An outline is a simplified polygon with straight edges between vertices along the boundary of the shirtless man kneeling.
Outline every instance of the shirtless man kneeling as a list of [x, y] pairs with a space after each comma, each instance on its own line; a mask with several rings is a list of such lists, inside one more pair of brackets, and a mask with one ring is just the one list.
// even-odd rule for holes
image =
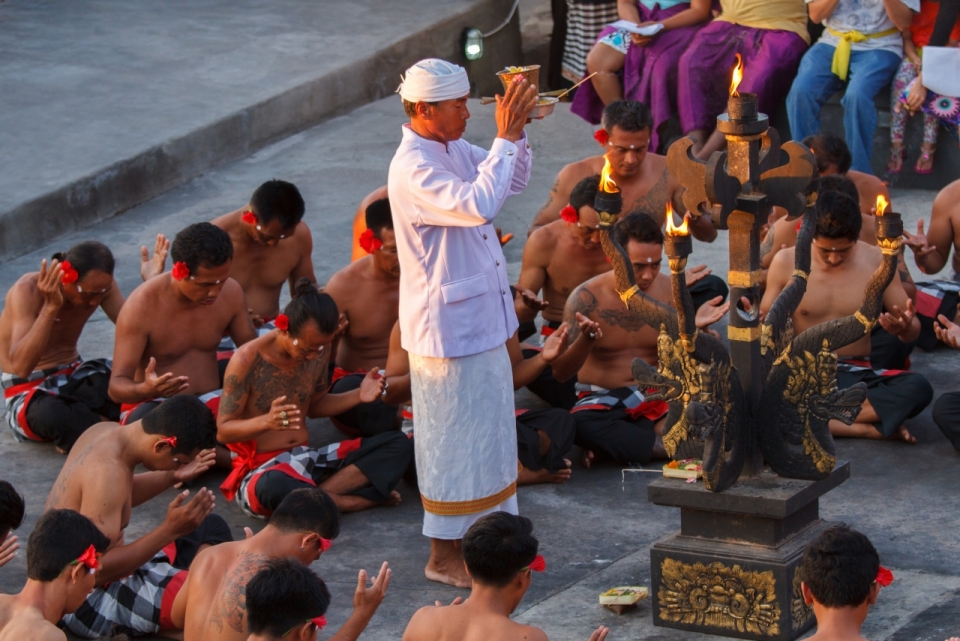
[[[811, 249], [811, 265], [806, 292], [792, 319], [795, 335], [822, 323], [854, 314], [860, 307], [866, 287], [882, 259], [881, 249], [858, 240], [862, 223], [859, 208], [850, 196], [837, 192], [826, 192], [818, 200], [819, 217]], [[870, 365], [871, 345], [869, 333], [861, 339], [837, 351], [839, 361], [836, 381], [842, 390], [862, 381], [868, 385], [867, 398], [855, 423], [849, 426], [837, 420], [830, 420], [830, 432], [837, 437], [899, 438], [911, 443], [916, 441], [903, 426], [904, 421], [919, 414], [932, 400], [933, 388], [921, 374], [896, 370], [873, 370]], [[887, 332], [905, 342], [914, 341], [921, 330], [913, 305], [903, 288], [898, 274], [883, 293], [884, 312], [878, 322]], [[791, 280], [795, 265], [795, 247], [778, 252], [771, 265], [766, 288], [761, 304], [761, 314], [766, 314], [779, 294]]]
[[[614, 273], [609, 271], [586, 282], [576, 289], [567, 300], [564, 317], [571, 327], [571, 346], [553, 364], [554, 375], [561, 381], [576, 375], [580, 399], [571, 411], [577, 423], [576, 443], [583, 449], [582, 463], [589, 468], [596, 454], [620, 464], [633, 463], [647, 464], [652, 458], [666, 458], [661, 436], [668, 407], [664, 401], [645, 401], [631, 373], [631, 362], [638, 356], [654, 367], [658, 363], [657, 344], [659, 328], [647, 326], [625, 307], [619, 295]], [[668, 305], [673, 305], [670, 277], [660, 273], [664, 236], [659, 224], [653, 217], [641, 212], [633, 212], [618, 222], [613, 234], [629, 255], [637, 285], [644, 294]], [[722, 318], [730, 307], [718, 296], [697, 309], [696, 326], [703, 330]], [[585, 331], [581, 328], [584, 317], [595, 323], [592, 332]]]
[[[97, 241], [84, 241], [62, 253], [55, 254], [50, 262], [42, 261], [40, 271], [25, 274], [8, 290], [5, 307], [0, 315], [0, 382], [6, 402], [8, 423], [18, 441], [53, 441], [58, 451], [67, 453], [84, 430], [103, 420], [118, 420], [120, 407], [109, 398], [110, 361], [106, 359], [82, 360], [78, 350], [78, 340], [89, 319], [99, 306], [113, 323], [117, 320], [124, 298], [113, 276], [115, 261], [110, 249]], [[141, 277], [146, 280], [161, 272], [169, 244], [161, 234], [158, 239], [153, 259], [149, 258], [146, 248], [142, 249]]]
[[272, 322], [280, 310], [280, 296], [284, 283], [288, 284], [292, 296], [295, 283], [303, 277], [315, 282], [312, 258], [313, 242], [309, 227], [301, 221], [306, 210], [303, 199], [295, 184], [280, 180], [270, 180], [260, 185], [254, 192], [246, 206], [217, 218], [210, 222], [228, 233], [233, 245], [233, 256], [229, 276], [239, 284], [245, 295], [246, 303], [258, 325], [262, 322], [265, 326], [258, 328], [264, 333], [273, 329]]
[[[197, 551], [204, 546], [232, 540], [227, 523], [212, 513], [214, 501], [212, 492], [202, 488], [192, 500], [187, 501], [188, 491], [179, 493], [170, 504], [164, 521], [155, 529], [131, 543], [124, 540], [132, 509], [180, 483], [194, 479], [213, 465], [216, 428], [212, 413], [200, 400], [187, 394], [166, 401], [142, 420], [124, 426], [117, 423], [101, 423], [88, 429], [76, 443], [52, 488], [44, 509], [74, 509], [98, 524], [111, 543], [102, 558], [95, 590], [75, 613], [62, 619], [67, 629], [80, 637], [91, 638], [109, 635], [115, 626], [136, 634], [153, 634], [172, 627], [168, 618], [174, 598]], [[148, 472], [135, 474], [135, 468], [141, 464]]]
[[91, 520], [73, 510], [51, 510], [40, 516], [28, 540], [27, 583], [18, 595], [0, 595], [0, 641], [66, 641], [66, 635], [56, 626], [62, 617], [77, 610], [95, 588], [100, 553], [105, 552], [110, 542]]
[[256, 337], [240, 285], [230, 277], [233, 253], [232, 241], [225, 231], [209, 223], [198, 223], [180, 230], [172, 244], [173, 269], [144, 283], [132, 292], [118, 317], [112, 373], [109, 388], [111, 398], [124, 405], [122, 423], [127, 424], [144, 417], [166, 398], [185, 393], [199, 396], [215, 414], [221, 391], [221, 376], [217, 358], [217, 348], [224, 334], [229, 334], [236, 344], [242, 344]]
[[267, 517], [293, 489], [318, 486], [328, 492], [342, 512], [357, 511], [378, 505], [399, 503], [400, 496], [394, 489], [413, 457], [413, 446], [401, 432], [394, 431], [363, 439], [357, 438], [320, 447], [311, 447], [304, 418], [337, 415], [361, 403], [368, 403], [380, 398], [385, 382], [376, 367], [371, 369], [357, 389], [341, 394], [328, 394], [328, 372], [331, 344], [338, 326], [339, 312], [331, 296], [319, 292], [311, 282], [304, 280], [297, 284], [295, 297], [277, 320], [279, 328], [239, 348], [228, 365], [218, 420], [218, 440], [234, 451], [233, 470], [221, 488], [228, 501], [236, 497], [239, 506], [250, 516]]
[[[331, 392], [337, 394], [352, 391], [360, 386], [366, 372], [376, 365], [385, 363], [389, 351], [390, 333], [399, 316], [400, 268], [389, 200], [384, 198], [372, 202], [366, 209], [366, 230], [361, 238], [361, 244], [368, 255], [341, 269], [331, 277], [324, 289], [334, 300], [339, 310], [349, 322], [337, 345], [336, 367], [333, 373]], [[397, 428], [398, 407], [386, 404], [379, 399], [371, 403], [365, 403], [330, 419], [342, 431], [353, 436], [373, 436]]]
[[[671, 204], [678, 213], [686, 211], [681, 199], [684, 189], [668, 171], [666, 157], [648, 152], [653, 120], [649, 108], [638, 101], [622, 100], [611, 103], [604, 109], [601, 128], [595, 135], [605, 154], [569, 164], [560, 171], [546, 203], [531, 223], [528, 236], [538, 228], [560, 219], [560, 213], [569, 202], [572, 189], [584, 178], [601, 173], [605, 160], [609, 160], [612, 168], [611, 178], [615, 181], [622, 194], [625, 211], [648, 211], [663, 228], [667, 205]], [[691, 233], [698, 241], [711, 242], [717, 237], [717, 233], [708, 214], [691, 219]]]
[[[481, 518], [469, 528], [463, 539], [462, 545], [467, 571], [473, 580], [470, 597], [462, 603], [459, 597], [449, 606], [427, 606], [417, 611], [408, 624], [402, 637], [403, 641], [428, 641], [454, 639], [495, 639], [499, 641], [547, 641], [547, 636], [540, 628], [515, 623], [510, 617], [530, 587], [533, 572], [545, 571], [546, 564], [542, 556], [537, 555], [539, 542], [532, 534], [533, 527], [529, 518], [496, 511]], [[610, 630], [602, 625], [590, 636], [589, 641], [603, 641]]]
[[[242, 541], [226, 543], [209, 548], [197, 555], [186, 581], [174, 601], [171, 617], [175, 626], [184, 630], [184, 641], [244, 641], [248, 631], [255, 632], [248, 624], [248, 617], [254, 617], [249, 600], [245, 603], [243, 597], [245, 589], [253, 577], [272, 561], [291, 558], [305, 565], [313, 564], [331, 546], [340, 529], [338, 508], [329, 496], [320, 488], [304, 488], [289, 493], [274, 511], [267, 526], [257, 534]], [[367, 572], [360, 569], [354, 600], [354, 613], [333, 638], [342, 641], [357, 639], [370, 621], [386, 593], [390, 572], [385, 562], [371, 588], [367, 589]]]

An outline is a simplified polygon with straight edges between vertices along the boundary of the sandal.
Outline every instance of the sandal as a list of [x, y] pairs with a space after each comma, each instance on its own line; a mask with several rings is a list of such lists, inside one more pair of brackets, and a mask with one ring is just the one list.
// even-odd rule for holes
[[891, 145], [891, 152], [887, 170], [891, 174], [898, 174], [901, 172], [906, 153], [902, 144], [898, 145]]
[[[933, 157], [937, 148], [934, 146], [928, 149], [921, 148], [921, 154], [915, 165], [914, 170], [915, 174], [926, 175], [932, 173], [933, 169]], [[925, 163], [928, 165], [926, 169], [921, 169], [921, 163]]]

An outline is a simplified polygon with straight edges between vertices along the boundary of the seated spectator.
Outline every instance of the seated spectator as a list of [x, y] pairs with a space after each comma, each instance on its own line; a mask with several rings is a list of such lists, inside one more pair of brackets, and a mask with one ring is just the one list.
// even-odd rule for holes
[[325, 614], [330, 602], [330, 594], [324, 582], [308, 567], [293, 559], [273, 559], [252, 578], [245, 591], [245, 600], [248, 610], [250, 635], [247, 641], [316, 641], [319, 632], [326, 624]]
[[[811, 248], [811, 266], [805, 295], [791, 318], [796, 335], [816, 325], [855, 314], [859, 310], [867, 286], [882, 260], [881, 250], [858, 240], [862, 223], [859, 208], [853, 199], [840, 192], [830, 191], [821, 195], [818, 201], [819, 216]], [[919, 373], [895, 370], [874, 370], [870, 362], [872, 348], [868, 330], [862, 338], [838, 350], [837, 384], [841, 390], [860, 382], [867, 384], [867, 396], [855, 423], [847, 425], [836, 419], [830, 421], [830, 431], [836, 437], [895, 438], [912, 443], [916, 440], [903, 425], [904, 421], [919, 414], [932, 400], [933, 390], [928, 381]], [[896, 275], [881, 297], [885, 311], [879, 318], [879, 324], [890, 334], [907, 343], [917, 338], [920, 328], [914, 308]], [[780, 250], [771, 265], [760, 313], [765, 314], [792, 277], [795, 266], [795, 248]]]
[[[85, 429], [102, 420], [117, 420], [121, 408], [106, 394], [112, 369], [108, 359], [82, 360], [78, 350], [79, 338], [90, 317], [100, 308], [115, 324], [125, 300], [114, 278], [115, 259], [108, 247], [96, 241], [84, 241], [63, 253], [55, 253], [50, 263], [43, 259], [39, 272], [26, 273], [8, 290], [0, 320], [0, 386], [4, 391], [8, 424], [18, 441], [52, 441], [60, 453], [67, 453]], [[145, 281], [162, 271], [169, 243], [161, 234], [158, 238], [154, 256], [151, 260], [145, 247], [141, 251], [141, 278]]]
[[[853, 182], [858, 192], [861, 212], [866, 215], [875, 216], [877, 198], [882, 195], [891, 205], [888, 209], [892, 211], [891, 196], [885, 183], [872, 174], [851, 169], [852, 157], [848, 146], [842, 137], [829, 133], [821, 133], [806, 137], [802, 142], [809, 147], [816, 159], [819, 176], [839, 175], [847, 178]], [[870, 234], [875, 239], [875, 228], [873, 224], [864, 236]], [[862, 240], [867, 241], [865, 236]]]
[[562, 77], [572, 84], [578, 82], [584, 77], [586, 69], [586, 59], [600, 32], [604, 26], [616, 20], [618, 15], [618, 0], [566, 0], [566, 29], [561, 66]]
[[877, 112], [874, 99], [879, 92], [890, 84], [903, 56], [903, 43], [899, 31], [908, 29], [914, 12], [919, 10], [919, 0], [888, 0], [884, 2], [866, 3], [856, 0], [807, 0], [811, 20], [826, 27], [819, 41], [805, 54], [787, 99], [788, 116], [793, 139], [800, 140], [820, 132], [820, 108], [837, 90], [846, 89], [841, 101], [844, 111], [844, 129], [847, 143], [852, 153], [852, 168], [858, 171], [872, 174], [871, 161], [874, 134], [877, 124]]
[[587, 58], [587, 75], [595, 73], [590, 82], [581, 86], [574, 95], [571, 111], [594, 125], [600, 124], [603, 108], [613, 102], [626, 98], [644, 103], [650, 107], [653, 118], [650, 147], [655, 152], [664, 152], [659, 136], [662, 126], [677, 112], [677, 67], [681, 56], [694, 35], [711, 16], [711, 0], [619, 0], [618, 5], [618, 17], [643, 27], [660, 24], [663, 28], [654, 36], [642, 36], [608, 26], [604, 28]]
[[701, 159], [708, 159], [712, 153], [725, 147], [725, 136], [716, 129], [716, 117], [726, 110], [731, 75], [738, 53], [743, 61], [743, 79], [739, 86], [740, 93], [756, 93], [758, 100], [759, 111], [772, 116], [789, 90], [801, 57], [810, 43], [804, 0], [720, 0], [721, 14], [698, 32], [680, 59], [678, 74], [678, 91], [679, 113], [682, 130], [697, 142], [694, 150]]
[[66, 641], [67, 636], [56, 626], [62, 617], [77, 610], [95, 588], [100, 557], [108, 548], [110, 541], [91, 520], [74, 510], [50, 510], [39, 518], [28, 540], [27, 555], [27, 583], [18, 595], [0, 595], [0, 641]]
[[[953, 109], [948, 108], [932, 109], [928, 105], [944, 98], [929, 91], [923, 86], [921, 52], [930, 42], [941, 3], [934, 0], [920, 0], [920, 11], [913, 16], [910, 29], [902, 34], [904, 57], [894, 79], [891, 95], [891, 149], [888, 171], [894, 174], [901, 172], [906, 153], [903, 144], [907, 116], [922, 110], [923, 128], [923, 141], [920, 154], [914, 168], [915, 173], [928, 174], [932, 172], [941, 116], [945, 125], [952, 126], [955, 137], [960, 120], [960, 107]], [[960, 38], [960, 19], [951, 32], [947, 46], [956, 46]], [[955, 104], [960, 104], [957, 98], [944, 97]]]
[[[532, 534], [533, 526], [529, 518], [498, 512], [484, 516], [471, 526], [463, 538], [462, 549], [467, 571], [473, 580], [470, 597], [463, 603], [459, 597], [449, 606], [427, 606], [417, 611], [409, 622], [402, 637], [403, 641], [431, 641], [441, 639], [495, 639], [499, 641], [547, 641], [547, 635], [539, 628], [516, 623], [509, 618], [529, 588], [533, 571], [543, 572], [546, 567], [544, 559], [538, 555], [538, 541]], [[590, 641], [603, 641], [609, 632], [608, 628], [601, 626], [590, 637]]]
[[23, 498], [9, 482], [0, 479], [0, 566], [4, 565], [15, 557], [19, 548], [19, 539], [12, 532], [22, 524], [25, 511], [25, 503]]
[[843, 525], [835, 525], [825, 530], [806, 550], [799, 567], [803, 600], [808, 606], [812, 606], [817, 624], [816, 632], [807, 639], [811, 641], [866, 641], [860, 630], [871, 606], [875, 604], [880, 588], [893, 580], [892, 574], [880, 565], [877, 551], [866, 536]]
[[939, 273], [950, 262], [951, 247], [954, 251], [952, 260], [953, 274], [950, 278], [917, 282], [917, 311], [921, 326], [921, 333], [917, 345], [923, 349], [929, 350], [935, 348], [938, 343], [933, 324], [940, 314], [951, 320], [955, 319], [960, 298], [960, 254], [956, 253], [960, 246], [960, 180], [956, 180], [942, 189], [934, 200], [928, 232], [924, 233], [924, 221], [919, 219], [916, 235], [904, 232], [904, 244], [912, 250], [915, 262], [921, 272], [930, 275]]

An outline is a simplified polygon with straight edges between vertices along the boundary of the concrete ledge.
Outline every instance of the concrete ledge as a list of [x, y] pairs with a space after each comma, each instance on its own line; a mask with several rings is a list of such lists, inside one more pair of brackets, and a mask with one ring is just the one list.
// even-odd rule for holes
[[[20, 256], [64, 234], [110, 218], [179, 185], [219, 165], [243, 157], [275, 141], [393, 93], [399, 83], [401, 71], [423, 57], [442, 57], [465, 65], [460, 48], [461, 33], [468, 25], [490, 30], [503, 20], [512, 5], [512, 0], [475, 0], [470, 7], [451, 17], [433, 23], [369, 55], [194, 130], [92, 171], [89, 175], [0, 213], [0, 262]], [[518, 64], [520, 53], [519, 17], [515, 14], [509, 25], [486, 41], [484, 58], [466, 65], [478, 92], [495, 90], [500, 85], [492, 73], [507, 64]], [[362, 37], [362, 25], [357, 25], [358, 37]]]

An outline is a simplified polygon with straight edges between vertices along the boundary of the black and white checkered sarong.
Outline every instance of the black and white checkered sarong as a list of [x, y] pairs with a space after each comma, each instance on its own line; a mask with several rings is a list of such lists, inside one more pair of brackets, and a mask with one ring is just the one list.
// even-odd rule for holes
[[[69, 631], [78, 636], [91, 639], [122, 633], [133, 635], [154, 634], [171, 626], [162, 624], [168, 616], [175, 596], [186, 579], [187, 571], [176, 568], [170, 564], [167, 554], [161, 550], [147, 563], [130, 575], [94, 590], [76, 612], [63, 618], [62, 623]], [[172, 590], [167, 594], [168, 586]]]

